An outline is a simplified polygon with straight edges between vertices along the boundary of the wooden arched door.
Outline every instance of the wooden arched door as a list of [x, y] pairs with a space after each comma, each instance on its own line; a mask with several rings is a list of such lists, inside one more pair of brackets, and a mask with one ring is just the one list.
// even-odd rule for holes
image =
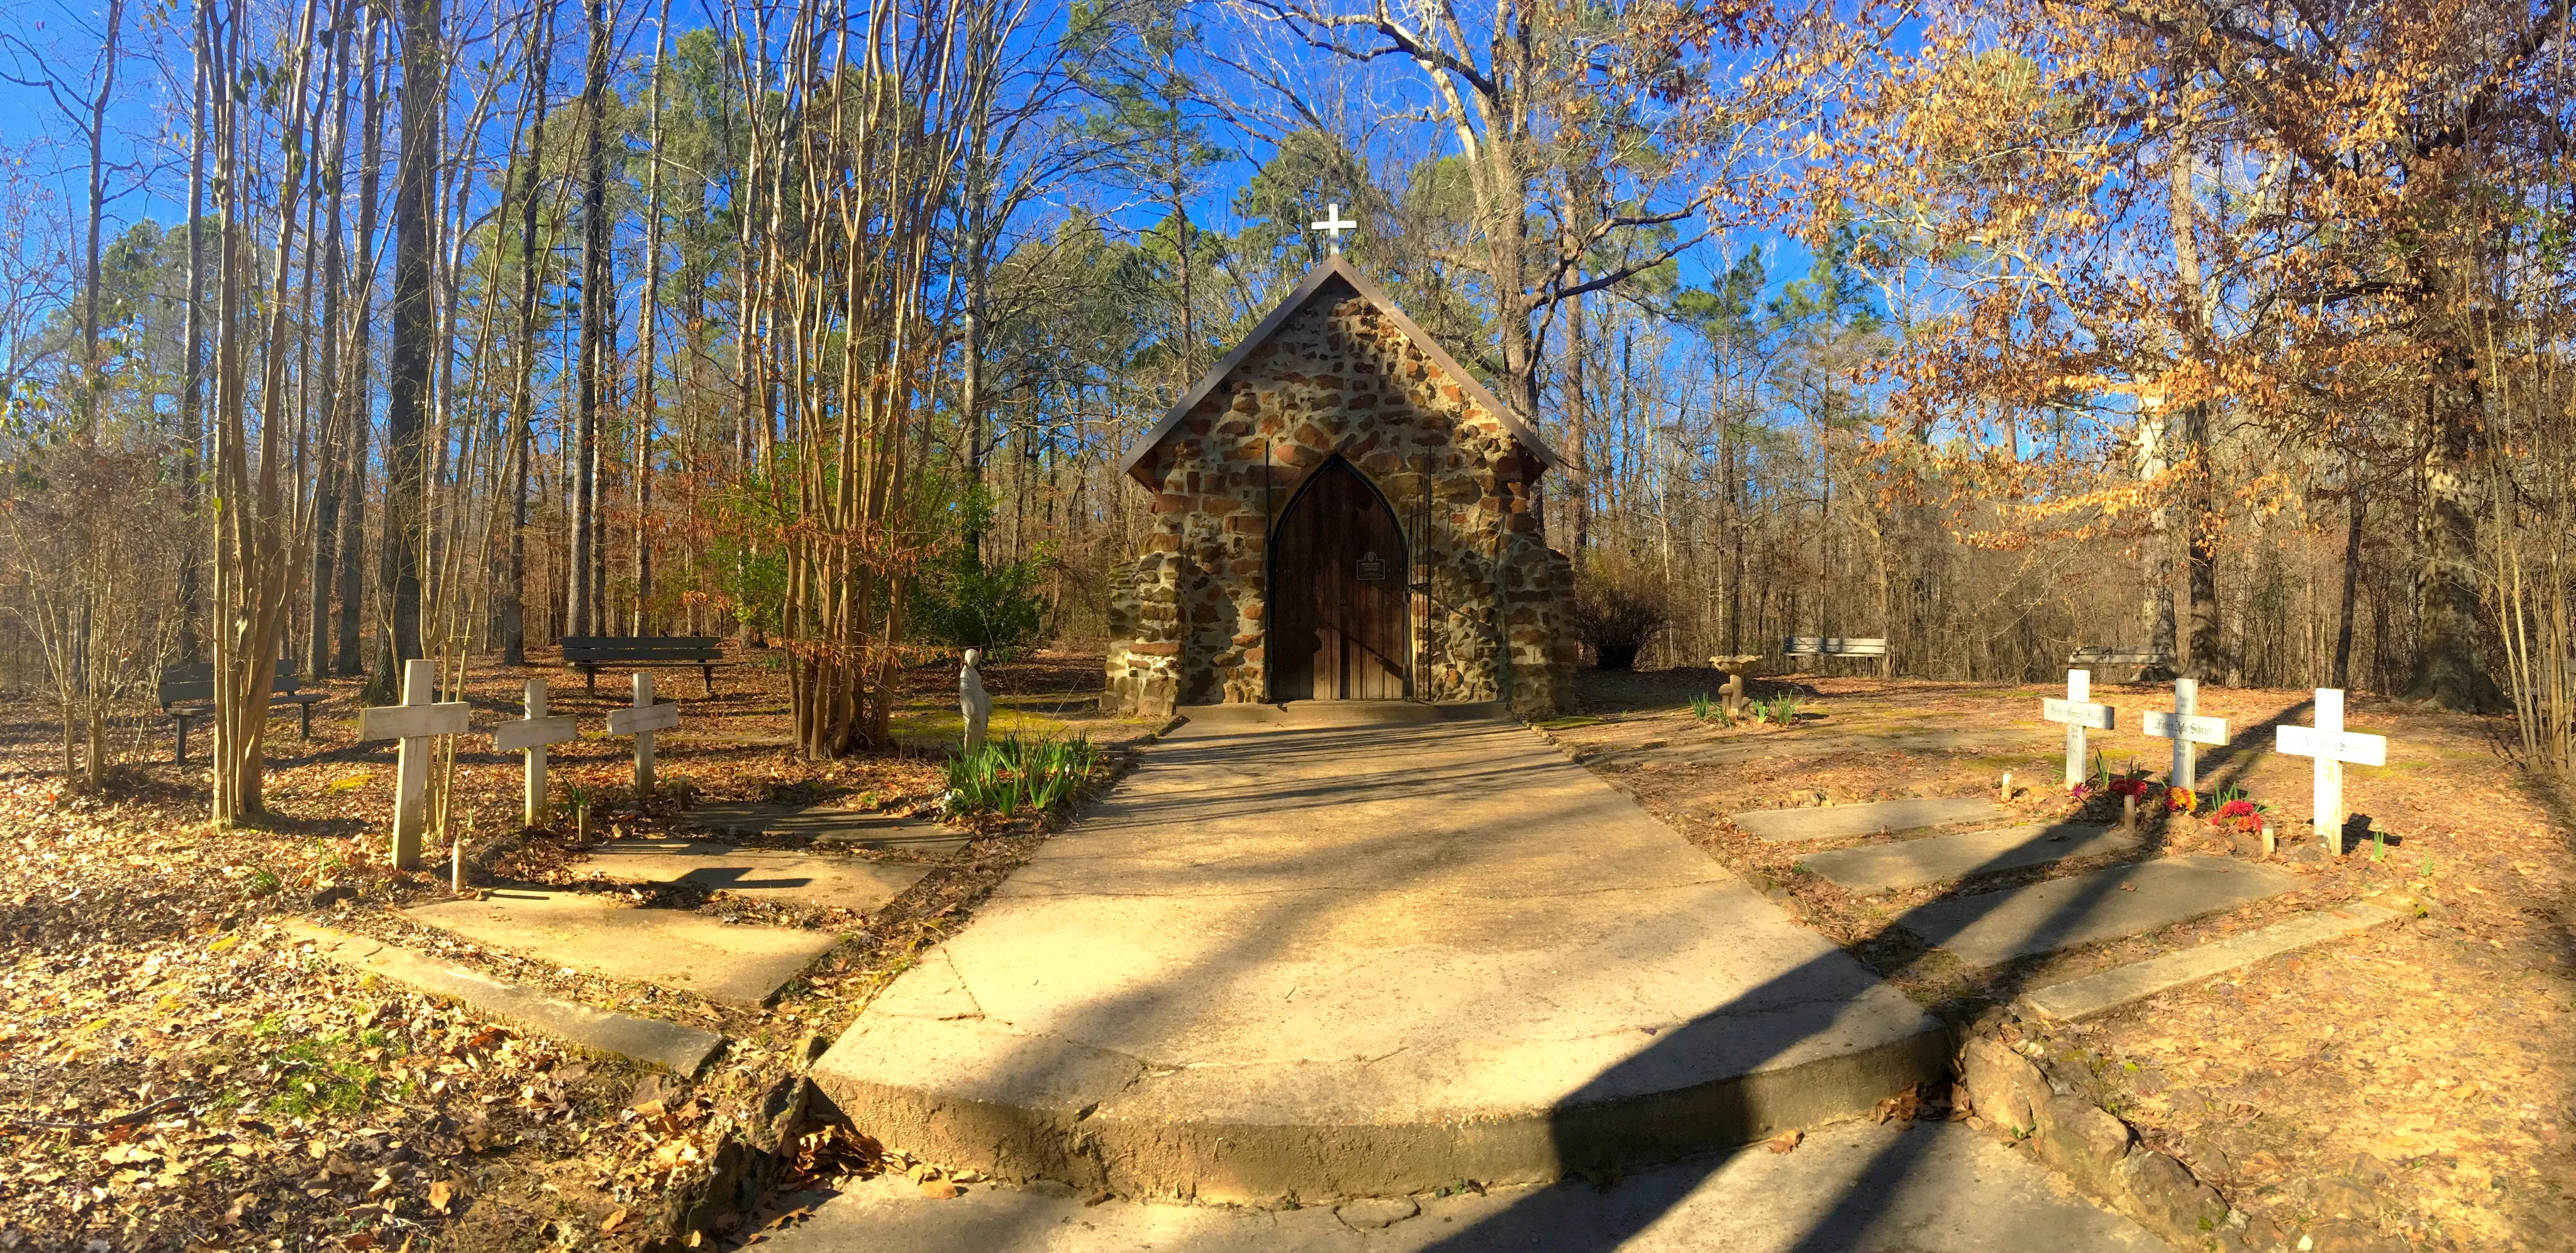
[[1402, 529], [1386, 501], [1348, 462], [1336, 456], [1307, 479], [1274, 529], [1268, 644], [1272, 700], [1363, 700], [1409, 698], [1409, 633], [1405, 581], [1409, 566]]

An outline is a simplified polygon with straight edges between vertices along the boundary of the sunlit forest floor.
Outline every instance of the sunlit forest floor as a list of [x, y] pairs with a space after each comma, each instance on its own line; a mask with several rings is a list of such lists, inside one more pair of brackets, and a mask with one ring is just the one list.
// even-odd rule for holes
[[[103, 798], [62, 792], [56, 727], [39, 701], [0, 712], [0, 1005], [0, 1248], [415, 1248], [635, 1247], [667, 1231], [731, 1125], [921, 950], [964, 924], [980, 898], [1046, 836], [1030, 824], [982, 820], [968, 849], [872, 915], [666, 892], [654, 904], [842, 934], [840, 948], [766, 1008], [748, 1010], [471, 949], [385, 909], [447, 894], [442, 850], [420, 871], [383, 866], [394, 751], [355, 742], [357, 682], [335, 681], [306, 744], [288, 714], [272, 723], [267, 823], [216, 832], [199, 821], [204, 763], [173, 767], [166, 722], [154, 719]], [[1860, 901], [1792, 865], [1798, 849], [1751, 839], [1725, 819], [1745, 809], [1994, 791], [2005, 770], [2033, 820], [2075, 814], [2060, 785], [2060, 729], [2037, 718], [2041, 687], [1788, 676], [1756, 682], [1754, 695], [1803, 694], [1794, 726], [1719, 727], [1691, 715], [1688, 698], [1718, 688], [1712, 671], [1583, 675], [1584, 709], [1547, 729], [1562, 746], [1947, 1019], [1976, 1022], [2023, 990], [2340, 902], [2371, 898], [2410, 920], [2261, 964], [2070, 1028], [2021, 1028], [2094, 1076], [2094, 1095], [2256, 1219], [2293, 1232], [2342, 1215], [2419, 1249], [2543, 1249], [2576, 1246], [2576, 1082], [2567, 809], [2514, 765], [2509, 724], [2358, 698], [2351, 726], [2391, 737], [2390, 766], [2349, 770], [2349, 803], [2380, 836], [2337, 863], [2300, 864], [2301, 890], [2230, 914], [2015, 966], [1974, 970], [1909, 941], [1888, 924], [1938, 887]], [[936, 754], [955, 731], [953, 662], [906, 672], [897, 752], [806, 764], [787, 748], [784, 673], [757, 662], [721, 670], [711, 699], [692, 673], [662, 672], [684, 724], [662, 738], [662, 795], [640, 811], [631, 804], [629, 742], [595, 734], [625, 684], [604, 679], [595, 699], [569, 671], [477, 665], [468, 691], [478, 727], [516, 716], [522, 679], [548, 674], [555, 711], [581, 715], [585, 738], [555, 750], [559, 797], [576, 789], [594, 804], [594, 838], [679, 832], [682, 801], [821, 800], [926, 814], [945, 785]], [[290, 914], [395, 938], [560, 997], [684, 1021], [727, 1037], [727, 1051], [697, 1084], [668, 1082], [611, 1059], [589, 1058], [315, 960], [275, 929]], [[519, 765], [474, 736], [460, 761], [455, 805], [479, 874], [577, 885], [581, 847], [569, 828], [518, 833]], [[2307, 810], [2309, 763], [2269, 753], [2271, 721], [2306, 722], [2305, 693], [2203, 689], [2203, 712], [2229, 719], [2237, 745], [2204, 756], [2205, 791], [2240, 786], [2297, 837]], [[986, 666], [1001, 729], [1129, 742], [1150, 729], [1096, 714], [1097, 657], [1047, 652]], [[864, 1139], [833, 1131], [809, 1138], [788, 1185], [906, 1167]], [[2246, 851], [2186, 819], [2151, 825], [2143, 855]], [[2095, 739], [2109, 768], [2162, 770], [2164, 745], [2126, 730]], [[2162, 685], [2101, 685], [2127, 729], [2170, 695]], [[2098, 858], [2017, 873], [2028, 880], [2099, 867]]]
[[[2033, 822], [2077, 815], [2063, 785], [2063, 728], [2039, 719], [2043, 687], [1789, 676], [1754, 682], [1751, 694], [1804, 693], [1795, 725], [1721, 728], [1695, 718], [1686, 702], [1722, 681], [1712, 670], [1586, 675], [1584, 709], [1549, 732], [1570, 751], [1943, 1017], [1964, 1024], [2007, 1004], [2019, 991], [2168, 952], [2316, 908], [2366, 897], [2412, 918], [2127, 1006], [2074, 1028], [2021, 1027], [2093, 1073], [2096, 1098], [2254, 1217], [2288, 1231], [2340, 1219], [2429, 1250], [2576, 1248], [2576, 924], [2567, 861], [2575, 821], [2564, 796], [2534, 785], [2515, 763], [2510, 720], [2432, 714], [2392, 700], [2356, 698], [2348, 726], [2390, 738], [2387, 768], [2346, 767], [2347, 805], [2377, 833], [2338, 863], [2296, 863], [2301, 889], [2258, 905], [2124, 940], [1991, 970], [1966, 967], [1893, 929], [1895, 916], [1948, 890], [1934, 886], [1863, 900], [1792, 864], [1805, 848], [1753, 839], [1725, 816], [1752, 809], [1925, 796], [1995, 795], [2004, 771]], [[2311, 761], [2270, 752], [2274, 720], [2306, 724], [2308, 693], [2202, 688], [2201, 713], [2229, 719], [2232, 745], [2203, 750], [2203, 795], [2232, 784], [2271, 809], [2287, 849], [2310, 844]], [[2137, 735], [2140, 711], [2171, 707], [2169, 686], [2095, 684], [2093, 700], [2119, 707], [2121, 731], [2094, 737], [2103, 766], [2165, 774], [2169, 743]], [[2170, 853], [2259, 854], [2187, 819], [2150, 823], [2143, 849], [1981, 880], [1976, 891]], [[2097, 802], [2087, 818], [2117, 818]]]
[[[288, 710], [271, 723], [264, 823], [214, 831], [201, 820], [208, 735], [191, 735], [191, 766], [173, 766], [166, 719], [120, 730], [126, 757], [104, 797], [63, 792], [58, 728], [44, 703], [19, 700], [0, 715], [0, 1006], [0, 1249], [635, 1247], [672, 1230], [674, 1202], [708, 1174], [725, 1132], [918, 950], [963, 923], [974, 903], [1045, 836], [1034, 824], [979, 818], [969, 847], [877, 912], [759, 909], [730, 896], [663, 891], [653, 904], [842, 933], [842, 945], [766, 1007], [748, 1010], [479, 950], [405, 921], [390, 908], [447, 896], [447, 849], [433, 848], [419, 871], [386, 866], [394, 746], [356, 742], [358, 680], [334, 680], [306, 743]], [[467, 690], [478, 732], [464, 739], [452, 802], [472, 870], [517, 881], [577, 884], [580, 847], [567, 814], [548, 832], [520, 834], [518, 755], [489, 752], [488, 725], [518, 716], [524, 678], [549, 676], [553, 712], [579, 715], [584, 737], [553, 750], [558, 801], [579, 793], [592, 803], [594, 839], [679, 832], [682, 803], [712, 800], [827, 800], [929, 816], [945, 783], [938, 757], [956, 726], [954, 661], [934, 661], [904, 675], [897, 750], [819, 765], [787, 748], [785, 673], [760, 654], [719, 672], [711, 699], [694, 672], [662, 671], [656, 686], [681, 704], [682, 729], [661, 734], [659, 795], [640, 811], [632, 802], [630, 740], [600, 735], [607, 709], [627, 698], [623, 672], [604, 676], [594, 699], [570, 671], [476, 663]], [[438, 956], [568, 999], [681, 1021], [725, 1036], [728, 1047], [697, 1084], [669, 1082], [614, 1059], [575, 1057], [542, 1040], [313, 959], [274, 925], [297, 914], [435, 949]], [[986, 665], [999, 730], [1126, 741], [1149, 729], [1097, 716], [1098, 657], [1045, 653]], [[810, 1176], [861, 1174], [902, 1164], [843, 1134], [814, 1134], [794, 1168]]]

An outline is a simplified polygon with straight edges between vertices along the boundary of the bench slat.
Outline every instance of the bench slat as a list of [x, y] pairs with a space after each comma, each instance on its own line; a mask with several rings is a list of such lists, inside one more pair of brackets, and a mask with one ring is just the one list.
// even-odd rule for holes
[[1784, 640], [1783, 652], [1790, 655], [1885, 656], [1888, 650], [1886, 638], [1788, 637]]

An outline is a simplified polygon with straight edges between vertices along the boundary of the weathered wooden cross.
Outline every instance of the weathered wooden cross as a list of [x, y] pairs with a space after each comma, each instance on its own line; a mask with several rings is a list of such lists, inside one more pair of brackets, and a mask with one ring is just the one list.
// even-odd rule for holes
[[2082, 782], [2087, 775], [2087, 728], [2107, 731], [2116, 728], [2116, 711], [2113, 707], [2090, 703], [2090, 674], [2088, 670], [2068, 670], [2067, 698], [2046, 698], [2043, 702], [2044, 720], [2062, 723], [2066, 726], [2066, 785], [2072, 787]]
[[633, 735], [635, 739], [635, 793], [639, 805], [652, 794], [654, 787], [654, 733], [660, 730], [675, 729], [680, 721], [677, 705], [656, 704], [651, 675], [638, 671], [632, 677], [632, 704], [630, 708], [613, 710], [609, 718], [609, 730], [612, 735]]
[[466, 733], [469, 705], [463, 701], [431, 703], [434, 686], [434, 663], [426, 658], [405, 661], [401, 705], [369, 708], [362, 710], [360, 736], [363, 741], [399, 740], [395, 816], [392, 837], [392, 862], [397, 869], [410, 869], [418, 863], [428, 814], [428, 776], [433, 736]]
[[528, 679], [525, 685], [524, 706], [526, 715], [520, 720], [502, 723], [494, 731], [495, 748], [501, 751], [519, 751], [523, 754], [525, 778], [523, 826], [538, 827], [547, 820], [549, 805], [547, 774], [549, 744], [574, 740], [579, 736], [574, 715], [547, 715], [547, 683], [542, 679]]
[[2327, 848], [2338, 858], [2343, 854], [2343, 828], [2346, 817], [2342, 789], [2344, 763], [2384, 766], [2387, 739], [2381, 736], [2344, 731], [2344, 692], [2336, 689], [2316, 689], [2313, 727], [2283, 725], [2276, 728], [2277, 752], [2314, 758], [2314, 829]]
[[2147, 735], [2171, 739], [2173, 743], [2170, 786], [2187, 790], [2196, 789], [2197, 744], [2224, 745], [2230, 737], [2226, 720], [2200, 716], [2196, 713], [2197, 683], [2191, 678], [2174, 679], [2175, 709], [2170, 713], [2149, 710], [2144, 716], [2144, 730]]

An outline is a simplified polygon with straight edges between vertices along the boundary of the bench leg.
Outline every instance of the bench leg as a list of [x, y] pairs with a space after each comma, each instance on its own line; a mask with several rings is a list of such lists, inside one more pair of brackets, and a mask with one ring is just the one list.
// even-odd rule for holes
[[310, 723], [310, 718], [312, 706], [309, 702], [298, 705], [301, 718], [301, 731], [302, 739], [309, 742], [311, 738]]
[[712, 682], [712, 665], [702, 664], [702, 677], [705, 687], [706, 696], [711, 698], [716, 694]]
[[188, 724], [185, 719], [176, 720], [177, 737], [174, 764], [185, 765], [187, 751]]
[[596, 671], [595, 667], [583, 667], [588, 694], [595, 697], [596, 693], [595, 687]]

